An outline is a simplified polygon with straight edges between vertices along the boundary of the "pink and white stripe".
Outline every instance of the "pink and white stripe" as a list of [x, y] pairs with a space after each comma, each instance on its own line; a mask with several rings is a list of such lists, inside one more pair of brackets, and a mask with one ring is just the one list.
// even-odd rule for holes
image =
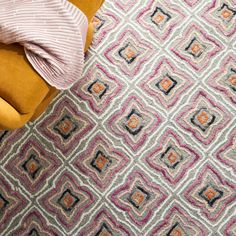
[[38, 73], [51, 85], [59, 89], [68, 89], [80, 78], [83, 70], [84, 62], [84, 49], [88, 25], [88, 21], [84, 13], [75, 6], [66, 0], [0, 0], [0, 42], [7, 44], [19, 42], [24, 47], [26, 55], [29, 61]]

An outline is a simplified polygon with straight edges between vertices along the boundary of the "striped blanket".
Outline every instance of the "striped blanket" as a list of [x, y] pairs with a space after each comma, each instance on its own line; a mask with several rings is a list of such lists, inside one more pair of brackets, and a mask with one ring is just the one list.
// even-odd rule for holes
[[82, 73], [84, 61], [84, 47], [86, 38], [88, 23], [87, 18], [82, 11], [66, 0], [0, 0], [0, 42], [7, 44], [18, 43], [24, 47], [26, 55], [29, 61], [38, 73], [51, 85], [59, 89], [68, 89], [79, 79]]

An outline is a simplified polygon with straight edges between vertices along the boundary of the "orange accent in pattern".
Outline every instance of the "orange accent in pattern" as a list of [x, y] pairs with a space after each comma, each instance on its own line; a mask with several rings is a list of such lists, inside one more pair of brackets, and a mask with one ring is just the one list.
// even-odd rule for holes
[[98, 82], [96, 82], [93, 86], [92, 88], [94, 92], [98, 94], [102, 92], [103, 90], [104, 92], [105, 86], [104, 85]]
[[107, 163], [107, 158], [103, 157], [105, 156], [100, 155], [96, 160], [96, 165], [101, 171]]
[[159, 14], [155, 15], [154, 19], [156, 23], [160, 24], [164, 19], [165, 18], [162, 14]]
[[204, 194], [207, 198], [208, 200], [212, 200], [216, 195], [216, 191], [214, 189], [210, 188], [206, 190]]
[[61, 125], [60, 123], [60, 128], [63, 132], [67, 133], [72, 129], [72, 125], [70, 121], [68, 120], [64, 120], [64, 121]]
[[69, 207], [73, 204], [74, 200], [72, 196], [71, 195], [67, 193], [63, 200], [63, 201], [65, 205], [65, 206]]
[[182, 235], [182, 230], [180, 229], [174, 229], [176, 230], [172, 231], [171, 236], [182, 236], [183, 234]]
[[128, 126], [133, 129], [138, 127], [139, 123], [140, 123], [138, 117], [134, 115], [132, 115], [129, 120], [128, 122]]
[[192, 45], [191, 49], [194, 54], [198, 53], [201, 49], [201, 45], [197, 43], [196, 43]]
[[232, 85], [236, 86], [236, 76], [234, 75], [228, 80], [230, 81]]
[[103, 236], [111, 236], [110, 233], [106, 232], [101, 232], [103, 233], [99, 235]]
[[130, 48], [126, 48], [126, 49], [125, 53], [128, 59], [130, 59], [134, 57], [136, 53], [135, 52], [135, 51]]
[[100, 19], [96, 17], [93, 17], [92, 22], [95, 28], [101, 23]]
[[230, 17], [232, 14], [232, 12], [230, 10], [226, 9], [225, 9], [221, 12], [221, 16], [226, 19]]
[[139, 205], [143, 204], [141, 203], [145, 200], [145, 196], [140, 192], [139, 191], [135, 192], [132, 196], [132, 200], [134, 201]]
[[4, 202], [1, 198], [0, 200], [0, 208], [1, 210], [4, 206]]
[[198, 121], [203, 125], [207, 123], [208, 119], [209, 119], [208, 114], [206, 111], [202, 111], [197, 117]]
[[35, 172], [37, 168], [37, 163], [36, 165], [35, 161], [31, 161], [28, 166], [28, 170], [30, 173], [34, 173]]
[[171, 162], [169, 163], [173, 163], [172, 164], [176, 162], [177, 158], [177, 154], [173, 152], [171, 152], [168, 157], [168, 160]]
[[173, 82], [168, 78], [164, 78], [160, 83], [161, 87], [166, 91], [172, 86]]

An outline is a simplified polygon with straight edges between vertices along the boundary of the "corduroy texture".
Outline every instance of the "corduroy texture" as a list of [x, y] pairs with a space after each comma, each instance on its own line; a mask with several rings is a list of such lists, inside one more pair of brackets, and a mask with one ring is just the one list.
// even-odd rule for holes
[[24, 47], [26, 55], [28, 59], [36, 70], [50, 85], [60, 89], [68, 89], [80, 78], [83, 70], [84, 62], [84, 50], [88, 25], [88, 20], [84, 13], [78, 8], [66, 0], [39, 0], [35, 1], [27, 0], [19, 0], [13, 1], [3, 0], [0, 4], [0, 42], [5, 44], [18, 43]]

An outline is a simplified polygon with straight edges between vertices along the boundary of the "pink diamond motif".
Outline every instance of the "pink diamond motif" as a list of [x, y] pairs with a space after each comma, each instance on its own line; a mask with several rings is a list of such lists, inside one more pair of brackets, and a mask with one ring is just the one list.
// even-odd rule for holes
[[148, 222], [153, 215], [155, 211], [159, 209], [167, 197], [166, 193], [162, 187], [153, 182], [140, 170], [133, 170], [128, 176], [124, 184], [114, 190], [110, 196], [111, 201], [120, 209], [126, 213], [129, 217], [137, 226], [144, 227]]
[[0, 174], [0, 232], [3, 232], [7, 227], [13, 218], [27, 207], [28, 203], [28, 202], [19, 191], [13, 190], [12, 188], [6, 180], [5, 177]]
[[160, 1], [156, 2], [155, 0], [151, 0], [147, 6], [139, 12], [136, 18], [136, 19], [141, 26], [147, 30], [157, 39], [161, 41], [163, 41], [167, 40], [177, 25], [181, 22], [182, 22], [185, 17], [185, 16], [181, 10], [180, 10], [179, 6], [171, 4], [166, 1]]
[[57, 104], [52, 114], [46, 117], [37, 127], [38, 131], [44, 136], [53, 142], [54, 145], [61, 151], [64, 156], [68, 156], [72, 151], [74, 149], [78, 146], [78, 141], [88, 133], [92, 130], [95, 125], [94, 123], [86, 114], [82, 113], [70, 99], [66, 97], [62, 97], [64, 98], [59, 102]]
[[123, 11], [126, 12], [130, 11], [137, 3], [137, 1], [135, 0], [114, 0], [115, 5]]
[[149, 59], [153, 56], [154, 52], [157, 52], [157, 49], [154, 50], [150, 43], [141, 37], [141, 35], [133, 29], [125, 29], [116, 39], [106, 50], [104, 54], [109, 61], [111, 63], [115, 65], [126, 75], [131, 79], [138, 74], [143, 67]]
[[104, 207], [98, 211], [96, 215], [92, 220], [90, 224], [79, 232], [78, 236], [91, 235], [116, 235], [129, 236], [133, 235], [127, 230], [127, 227], [125, 227], [117, 221], [117, 217], [112, 214], [107, 207]]
[[235, 156], [236, 150], [236, 130], [233, 130], [228, 137], [226, 142], [217, 149], [213, 154], [215, 158], [216, 158], [222, 163], [227, 166], [231, 167], [234, 171], [236, 174], [236, 160]]
[[10, 149], [12, 148], [12, 144], [16, 143], [27, 131], [27, 129], [28, 128], [24, 127], [23, 128], [15, 130], [16, 131], [1, 131], [0, 129], [0, 161], [5, 157], [8, 152], [9, 154]]
[[122, 138], [125, 143], [135, 152], [136, 152], [147, 142], [149, 135], [153, 133], [159, 127], [162, 122], [162, 118], [156, 111], [151, 108], [146, 106], [139, 98], [139, 97], [134, 94], [130, 94], [130, 95], [126, 100], [121, 106], [121, 109], [117, 111], [108, 119], [106, 124], [109, 128], [112, 133], [121, 138]]
[[199, 4], [202, 0], [182, 0], [191, 7], [194, 7]]
[[197, 220], [195, 219], [184, 210], [183, 207], [178, 204], [175, 203], [170, 206], [168, 211], [165, 215], [163, 220], [155, 226], [153, 230], [150, 232], [149, 236], [170, 235], [177, 235], [175, 236], [182, 235], [197, 235], [206, 236], [210, 235], [210, 233], [208, 229], [201, 223]]
[[97, 47], [98, 46], [104, 41], [108, 33], [112, 30], [116, 28], [119, 24], [121, 20], [119, 17], [111, 12], [104, 9], [100, 10], [93, 19], [93, 23], [95, 27], [95, 32], [92, 44], [93, 47]]
[[212, 2], [207, 5], [206, 6], [201, 13], [200, 16], [204, 19], [210, 24], [212, 25], [220, 31], [224, 36], [228, 37], [232, 37], [235, 35], [236, 29], [236, 1], [234, 0], [229, 1], [221, 0], [213, 0]]
[[216, 139], [219, 134], [219, 131], [226, 127], [229, 122], [232, 118], [231, 113], [224, 107], [219, 104], [219, 102], [214, 101], [205, 91], [200, 90], [193, 96], [189, 104], [192, 104], [186, 106], [176, 115], [175, 120], [180, 127], [193, 134], [194, 138], [195, 138], [205, 145], [209, 145], [211, 143]]
[[182, 138], [169, 128], [163, 132], [163, 134], [158, 141], [156, 141], [157, 144], [154, 149], [151, 149], [147, 154], [144, 160], [149, 168], [155, 172], [160, 172], [163, 176], [169, 183], [173, 185], [177, 185], [179, 181], [183, 179], [186, 175], [197, 162], [200, 158], [200, 155], [197, 150], [192, 147], [188, 144], [183, 142]]
[[221, 230], [222, 234], [223, 235], [227, 236], [236, 235], [236, 217], [234, 217], [230, 219]]
[[164, 57], [162, 57], [155, 66], [154, 70], [139, 83], [139, 86], [149, 95], [155, 99], [157, 103], [159, 103], [168, 109], [172, 108], [190, 88], [193, 84], [193, 80], [188, 79], [192, 77], [185, 72], [177, 68], [172, 61]]
[[178, 57], [185, 62], [195, 70], [201, 72], [208, 67], [211, 61], [224, 47], [221, 42], [209, 35], [196, 23], [192, 23], [183, 31], [182, 36], [175, 40], [174, 44], [171, 47], [171, 51]]
[[39, 201], [43, 208], [60, 222], [61, 225], [68, 231], [72, 230], [78, 223], [81, 219], [83, 215], [87, 210], [93, 206], [96, 199], [91, 192], [87, 187], [81, 186], [78, 183], [78, 179], [72, 174], [68, 172], [64, 171], [61, 175], [56, 181], [54, 187], [39, 199]]
[[23, 235], [38, 235], [42, 232], [44, 232], [45, 235], [61, 235], [61, 233], [54, 227], [50, 225], [49, 226], [47, 222], [45, 219], [39, 211], [35, 209], [32, 209], [28, 214], [24, 216], [23, 221], [22, 219], [23, 224], [18, 226], [15, 230], [11, 232], [10, 236]]
[[88, 146], [86, 150], [78, 155], [72, 163], [76, 169], [80, 172], [85, 174], [85, 175], [89, 176], [93, 183], [98, 187], [103, 190], [107, 189], [112, 183], [118, 173], [123, 170], [123, 168], [129, 163], [129, 159], [125, 153], [121, 150], [112, 146], [114, 146], [103, 134], [99, 133], [90, 141]]
[[111, 101], [117, 97], [123, 89], [124, 85], [121, 81], [114, 76], [109, 74], [109, 73], [102, 65], [98, 63], [94, 63], [86, 74], [83, 79], [82, 79], [72, 88], [72, 92], [83, 100], [88, 102], [92, 110], [99, 114], [105, 113], [106, 109], [108, 108], [111, 103]]
[[222, 213], [227, 211], [227, 208], [231, 206], [235, 202], [236, 198], [236, 194], [235, 189], [236, 189], [236, 185], [226, 179], [214, 168], [210, 165], [207, 165], [202, 168], [194, 181], [186, 188], [182, 194], [187, 201], [192, 205], [200, 210], [203, 215], [209, 220], [213, 222], [217, 221], [221, 217]]
[[12, 156], [10, 160], [6, 163], [5, 169], [12, 175], [19, 180], [22, 185], [32, 194], [34, 194], [42, 189], [46, 184], [48, 179], [60, 166], [62, 164], [58, 157], [49, 151], [42, 145], [38, 139], [31, 135], [26, 141], [21, 148], [18, 154]]
[[230, 54], [225, 57], [225, 58], [221, 64], [221, 67], [215, 72], [211, 75], [207, 82], [207, 84], [224, 95], [228, 100], [234, 104], [236, 104], [236, 66], [235, 68], [236, 62], [236, 57], [234, 54]]

